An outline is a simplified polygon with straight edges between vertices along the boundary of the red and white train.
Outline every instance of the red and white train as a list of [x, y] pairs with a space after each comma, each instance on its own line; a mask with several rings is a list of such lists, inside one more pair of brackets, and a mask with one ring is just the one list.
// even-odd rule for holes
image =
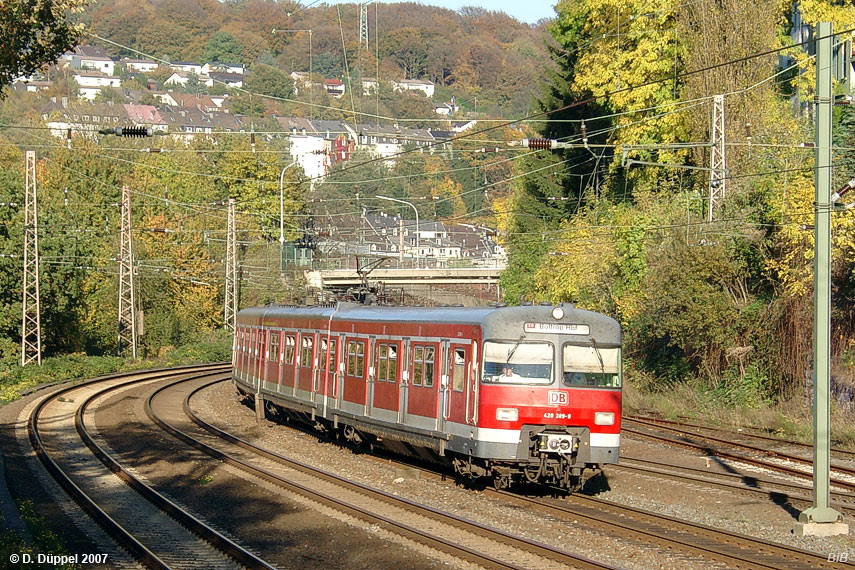
[[567, 304], [508, 307], [390, 307], [340, 303], [335, 306], [300, 307], [273, 305], [239, 311], [233, 348], [233, 381], [239, 392], [256, 398], [258, 409], [276, 409], [336, 433], [350, 442], [380, 445], [397, 452], [450, 463], [462, 476], [491, 478], [500, 489], [519, 481], [548, 484], [574, 491], [582, 482], [584, 469], [619, 461], [621, 394], [621, 328], [614, 319]]

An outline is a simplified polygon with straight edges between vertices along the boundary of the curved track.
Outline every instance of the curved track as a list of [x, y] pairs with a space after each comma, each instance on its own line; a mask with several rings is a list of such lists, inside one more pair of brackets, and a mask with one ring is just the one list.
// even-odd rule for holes
[[[531, 509], [542, 511], [560, 520], [569, 521], [585, 520], [585, 524], [606, 530], [610, 534], [614, 534], [717, 561], [739, 568], [812, 570], [818, 568], [841, 568], [839, 564], [831, 563], [824, 557], [815, 553], [689, 522], [585, 496], [571, 495], [561, 502], [527, 497], [487, 488], [486, 492], [498, 495], [506, 501]], [[220, 438], [230, 441], [253, 454], [244, 461], [255, 463], [257, 457], [263, 457], [279, 465], [287, 465], [300, 470], [315, 471], [314, 469], [234, 437], [208, 424], [194, 414], [190, 408], [189, 401], [193, 394], [206, 386], [201, 386], [185, 398], [184, 412], [194, 423]], [[332, 475], [324, 474], [324, 478], [339, 479]], [[842, 567], [855, 568], [850, 564]], [[349, 486], [355, 485], [348, 482], [343, 483]]]
[[[198, 418], [190, 409], [189, 402], [192, 395], [211, 384], [207, 382], [192, 383], [176, 382], [164, 387], [150, 396], [146, 411], [156, 423], [176, 437], [214, 457], [276, 485], [332, 508], [381, 526], [397, 534], [486, 568], [511, 569], [536, 568], [581, 568], [600, 569], [613, 567], [563, 550], [497, 530], [348, 480], [253, 445], [222, 431]], [[164, 393], [183, 389], [185, 394], [183, 407], [174, 405], [177, 399]]]
[[190, 375], [206, 378], [223, 373], [227, 368], [222, 364], [154, 372], [147, 372], [118, 375], [64, 388], [43, 397], [30, 416], [28, 427], [30, 441], [35, 452], [48, 471], [62, 488], [103, 528], [124, 548], [147, 567], [158, 569], [203, 568], [218, 569], [251, 568], [268, 569], [272, 567], [181, 508], [138, 479], [111, 457], [86, 425], [92, 414], [87, 409], [92, 403], [115, 391], [143, 383]]

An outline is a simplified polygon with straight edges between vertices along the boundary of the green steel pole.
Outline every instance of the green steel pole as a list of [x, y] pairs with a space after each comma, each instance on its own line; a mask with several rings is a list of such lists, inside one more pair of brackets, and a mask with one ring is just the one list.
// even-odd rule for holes
[[832, 24], [827, 22], [818, 23], [817, 38], [817, 90], [816, 121], [815, 210], [814, 347], [814, 505], [799, 514], [799, 521], [803, 523], [832, 523], [842, 521], [842, 515], [829, 507], [830, 439], [830, 370], [831, 260], [830, 256], [831, 226], [832, 104]]

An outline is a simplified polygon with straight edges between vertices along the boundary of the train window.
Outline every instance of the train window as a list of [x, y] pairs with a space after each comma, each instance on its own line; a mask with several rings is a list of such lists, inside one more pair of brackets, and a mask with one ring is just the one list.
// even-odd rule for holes
[[434, 371], [435, 367], [434, 363], [435, 359], [435, 347], [425, 347], [424, 364], [424, 386], [429, 388], [433, 386], [434, 380]]
[[465, 383], [465, 349], [455, 349], [453, 357], [454, 358], [453, 371], [453, 387], [454, 391], [463, 391]]
[[482, 378], [483, 383], [534, 384], [544, 385], [552, 383], [552, 375], [554, 351], [553, 347], [550, 343], [540, 342], [525, 343], [517, 341], [490, 341], [484, 343], [484, 362]]
[[414, 346], [413, 357], [412, 382], [414, 386], [421, 386], [423, 381], [424, 371], [424, 346]]
[[330, 373], [335, 373], [337, 369], [336, 367], [337, 361], [336, 354], [337, 340], [330, 340], [329, 347], [329, 354], [328, 369]]
[[286, 341], [284, 353], [284, 362], [287, 364], [294, 364], [295, 355], [296, 339], [297, 338], [293, 335], [286, 336]]
[[387, 381], [394, 383], [398, 382], [397, 381], [397, 367], [398, 369], [397, 356], [398, 349], [397, 345], [390, 345], [388, 349], [388, 358]]
[[377, 380], [381, 382], [385, 382], [387, 378], [388, 368], [388, 344], [379, 344], [377, 351]]
[[354, 377], [363, 377], [364, 367], [364, 355], [365, 343], [362, 342], [348, 341], [347, 364], [347, 375]]
[[270, 345], [269, 360], [279, 360], [279, 353], [281, 333], [277, 331], [270, 333]]
[[306, 367], [311, 367], [312, 363], [313, 345], [313, 337], [310, 335], [303, 335], [302, 338], [301, 366]]
[[620, 361], [620, 348], [616, 347], [604, 348], [593, 344], [584, 346], [565, 344], [563, 348], [563, 383], [567, 386], [617, 388], [621, 387]]

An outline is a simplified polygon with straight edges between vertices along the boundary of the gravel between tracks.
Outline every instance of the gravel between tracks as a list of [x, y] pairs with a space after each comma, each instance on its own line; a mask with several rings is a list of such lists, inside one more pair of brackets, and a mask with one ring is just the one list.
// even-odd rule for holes
[[[207, 390], [194, 400], [194, 408], [203, 419], [238, 436], [282, 454], [401, 496], [461, 515], [498, 528], [563, 548], [625, 568], [712, 568], [710, 562], [685, 557], [678, 553], [658, 551], [648, 546], [608, 536], [598, 532], [568, 525], [536, 513], [526, 512], [447, 481], [442, 482], [420, 477], [417, 471], [387, 460], [352, 453], [334, 444], [321, 442], [312, 434], [268, 421], [258, 425], [252, 409], [239, 403], [230, 383], [221, 383]], [[851, 536], [824, 539], [795, 537], [791, 532], [798, 511], [786, 505], [777, 505], [765, 499], [750, 499], [742, 495], [698, 485], [686, 485], [645, 475], [611, 471], [606, 468], [607, 482], [597, 496], [612, 501], [815, 551], [824, 555], [844, 551], [855, 553], [855, 541]], [[672, 462], [676, 457], [687, 464], [706, 465], [706, 459], [682, 450], [626, 439], [624, 449], [631, 455]], [[728, 469], [712, 462], [709, 469]]]

